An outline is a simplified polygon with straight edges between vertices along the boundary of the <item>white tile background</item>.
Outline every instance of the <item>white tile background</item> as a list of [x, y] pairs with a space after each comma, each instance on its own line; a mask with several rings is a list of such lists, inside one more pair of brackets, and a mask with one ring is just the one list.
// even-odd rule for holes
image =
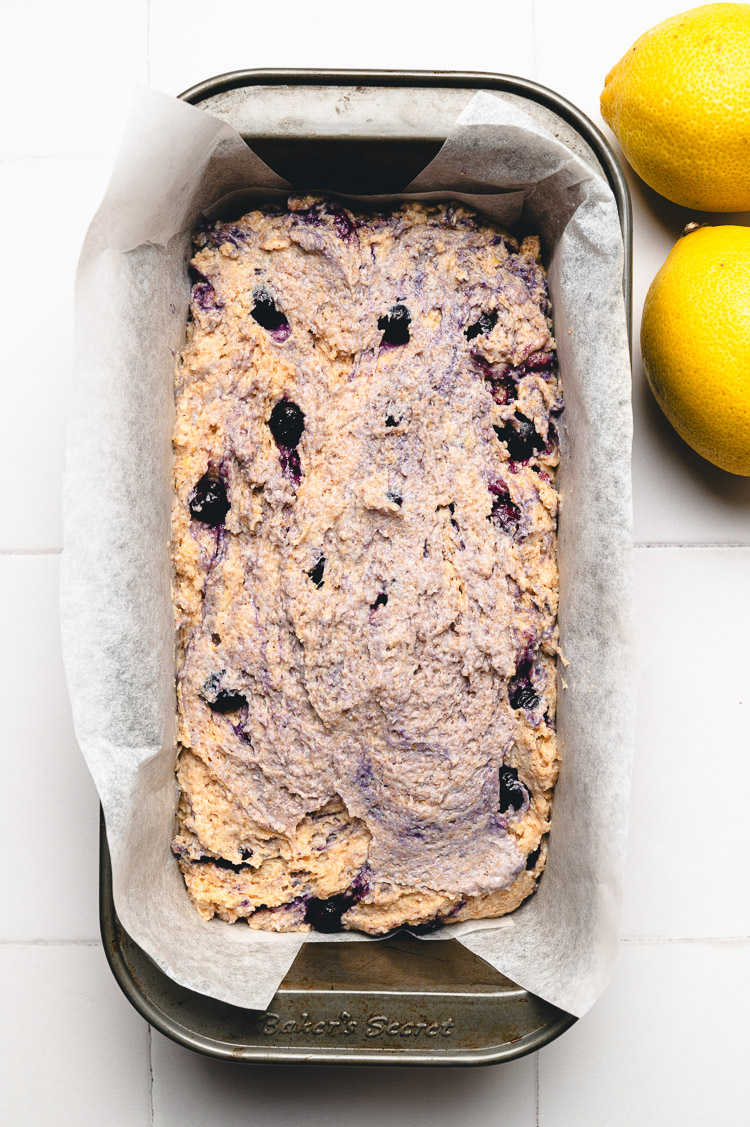
[[[745, 862], [750, 693], [750, 479], [731, 478], [696, 457], [671, 431], [649, 397], [636, 346], [634, 467], [640, 711], [621, 953], [613, 983], [589, 1016], [534, 1058], [484, 1070], [275, 1070], [243, 1068], [196, 1057], [152, 1032], [118, 992], [97, 940], [97, 798], [74, 742], [59, 650], [56, 604], [64, 411], [72, 354], [72, 290], [77, 250], [104, 188], [134, 84], [147, 82], [173, 95], [202, 78], [234, 68], [308, 66], [487, 70], [529, 76], [571, 98], [599, 124], [598, 97], [605, 73], [643, 30], [682, 9], [678, 2], [634, 0], [604, 9], [593, 0], [480, 0], [464, 9], [399, 3], [250, 4], [245, 0], [68, 0], [25, 0], [5, 16], [5, 108], [0, 119], [0, 182], [4, 199], [6, 264], [0, 284], [6, 323], [0, 441], [4, 520], [0, 528], [1, 653], [0, 716], [6, 785], [0, 968], [4, 1026], [0, 1063], [0, 1120], [9, 1127], [172, 1127], [229, 1127], [260, 1122], [320, 1125], [399, 1123], [485, 1127], [602, 1127], [747, 1123], [750, 979], [750, 904]], [[636, 341], [645, 290], [688, 216], [656, 196], [629, 173], [635, 213], [634, 304]]]

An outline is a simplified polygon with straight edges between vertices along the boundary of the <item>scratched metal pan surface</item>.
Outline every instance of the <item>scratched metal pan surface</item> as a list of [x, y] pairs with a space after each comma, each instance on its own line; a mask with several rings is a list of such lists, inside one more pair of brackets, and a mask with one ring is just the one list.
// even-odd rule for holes
[[[234, 1007], [183, 988], [164, 975], [121, 927], [114, 908], [109, 851], [102, 819], [100, 846], [100, 922], [105, 951], [115, 978], [135, 1008], [160, 1032], [191, 1049], [218, 1058], [243, 1062], [461, 1065], [493, 1063], [518, 1058], [551, 1042], [574, 1023], [576, 1018], [522, 989], [454, 940], [423, 942], [405, 934], [374, 943], [305, 944], [266, 1011], [260, 1012]], [[630, 319], [632, 238], [630, 200], [622, 172], [606, 140], [581, 112], [553, 92], [521, 78], [481, 73], [307, 71], [238, 71], [199, 83], [180, 97], [230, 123], [274, 170], [298, 189], [314, 188], [349, 194], [399, 193], [438, 151], [454, 120], [477, 90], [497, 91], [521, 101], [524, 108], [578, 154], [605, 173], [617, 201], [625, 248], [624, 291]]]

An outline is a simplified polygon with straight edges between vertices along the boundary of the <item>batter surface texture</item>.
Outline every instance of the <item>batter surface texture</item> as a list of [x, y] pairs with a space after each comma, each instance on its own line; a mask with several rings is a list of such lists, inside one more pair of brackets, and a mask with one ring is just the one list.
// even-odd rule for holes
[[178, 632], [179, 824], [173, 847], [199, 914], [278, 931], [351, 928], [379, 934], [405, 923], [420, 926], [505, 914], [534, 890], [545, 861], [550, 798], [558, 767], [555, 730], [557, 443], [555, 419], [562, 407], [545, 277], [536, 237], [517, 242], [461, 206], [408, 204], [391, 214], [358, 215], [333, 202], [291, 197], [286, 211], [253, 211], [234, 223], [213, 223], [196, 234], [188, 341], [177, 368], [173, 532], [174, 592]]

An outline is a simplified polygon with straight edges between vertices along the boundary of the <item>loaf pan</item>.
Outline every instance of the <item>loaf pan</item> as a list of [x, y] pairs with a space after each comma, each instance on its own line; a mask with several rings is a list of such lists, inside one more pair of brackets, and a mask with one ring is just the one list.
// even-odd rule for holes
[[[102, 817], [100, 845], [100, 921], [104, 948], [113, 974], [131, 1003], [155, 1028], [178, 1043], [209, 1056], [243, 1062], [460, 1065], [493, 1063], [518, 1058], [553, 1041], [576, 1019], [513, 983], [455, 940], [421, 941], [405, 933], [373, 943], [305, 944], [266, 1011], [244, 1010], [183, 988], [167, 977], [123, 930], [114, 908], [109, 851]], [[314, 189], [349, 194], [399, 193], [438, 152], [455, 118], [478, 90], [498, 91], [516, 98], [569, 147], [605, 174], [617, 203], [624, 243], [623, 291], [630, 330], [632, 238], [630, 199], [621, 169], [605, 138], [578, 109], [551, 91], [522, 78], [483, 73], [304, 71], [237, 71], [198, 84], [180, 96], [232, 125], [262, 158], [296, 190]]]

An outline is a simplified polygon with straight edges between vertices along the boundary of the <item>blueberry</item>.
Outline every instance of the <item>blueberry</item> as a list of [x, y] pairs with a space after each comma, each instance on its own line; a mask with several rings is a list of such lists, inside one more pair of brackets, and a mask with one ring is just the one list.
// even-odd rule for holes
[[532, 684], [531, 677], [532, 667], [531, 660], [527, 658], [518, 665], [515, 675], [509, 682], [509, 702], [514, 709], [534, 709], [539, 705], [540, 699]]
[[495, 496], [489, 517], [502, 531], [511, 536], [515, 536], [518, 532], [521, 524], [521, 514], [519, 509], [511, 499], [509, 491], [503, 485], [490, 485], [490, 490]]
[[387, 415], [385, 425], [389, 428], [398, 426], [401, 420], [397, 420], [393, 415]]
[[517, 393], [517, 387], [515, 382], [511, 376], [506, 375], [495, 378], [487, 378], [490, 388], [490, 392], [494, 401], [499, 405], [504, 405], [513, 400]]
[[284, 446], [279, 446], [280, 459], [282, 468], [283, 475], [293, 482], [295, 485], [299, 485], [301, 481], [301, 464], [299, 455], [296, 449]]
[[528, 795], [527, 788], [518, 779], [518, 771], [514, 768], [502, 766], [499, 773], [500, 781], [500, 803], [499, 808], [502, 813], [511, 810], [518, 811], [523, 807]]
[[189, 493], [188, 503], [192, 519], [206, 524], [212, 527], [223, 526], [226, 515], [230, 508], [230, 504], [227, 498], [226, 486], [221, 476], [214, 470], [209, 468]]
[[499, 372], [481, 355], [472, 350], [471, 357], [474, 364], [481, 372], [489, 387], [493, 400], [501, 406], [515, 398], [517, 393], [516, 378], [522, 373], [520, 369], [511, 369], [501, 368]]
[[538, 695], [535, 691], [530, 681], [527, 677], [514, 677], [509, 684], [509, 701], [513, 709], [520, 709], [533, 710], [539, 705], [540, 699]]
[[238, 247], [247, 240], [247, 233], [234, 224], [217, 221], [213, 225], [209, 223], [202, 229], [197, 232], [195, 240], [196, 246], [201, 247], [207, 246], [219, 247], [225, 243], [230, 243]]
[[251, 314], [255, 321], [270, 333], [279, 341], [285, 340], [291, 331], [287, 318], [277, 307], [275, 301], [268, 292], [262, 289], [256, 289], [253, 294], [254, 304]]
[[381, 606], [387, 605], [388, 600], [388, 596], [384, 591], [379, 593], [374, 603], [370, 607], [371, 610], [375, 610]]
[[512, 460], [519, 462], [526, 461], [545, 446], [544, 440], [538, 434], [532, 422], [519, 412], [515, 412], [515, 423], [508, 421], [502, 427], [494, 426], [493, 428], [499, 440], [507, 443], [509, 455]]
[[353, 904], [353, 898], [344, 893], [326, 899], [312, 898], [307, 903], [305, 913], [305, 921], [310, 924], [318, 931], [326, 933], [334, 933], [341, 930], [341, 920], [343, 915]]
[[517, 687], [512, 693], [510, 697], [510, 703], [514, 709], [522, 709], [533, 710], [539, 703], [539, 698], [531, 685], [527, 683], [521, 687]]
[[541, 842], [538, 847], [528, 855], [525, 868], [530, 871], [534, 869], [539, 859], [541, 848]]
[[299, 219], [308, 224], [316, 227], [322, 225], [326, 216], [331, 217], [337, 234], [342, 240], [347, 241], [356, 229], [356, 221], [341, 205], [332, 201], [319, 201], [311, 206], [308, 210], [296, 213]]
[[465, 336], [469, 341], [480, 335], [488, 334], [497, 323], [498, 315], [496, 310], [493, 310], [488, 313], [482, 313], [477, 321], [465, 330]]
[[332, 217], [337, 234], [343, 240], [347, 241], [356, 229], [356, 222], [350, 214], [339, 204], [334, 202], [328, 201], [323, 205], [322, 209], [324, 213]]
[[437, 930], [445, 926], [443, 919], [436, 917], [431, 920], [415, 925], [409, 924], [405, 925], [411, 933], [418, 936], [428, 934]]
[[496, 371], [486, 358], [479, 353], [472, 349], [470, 353], [471, 358], [476, 367], [481, 371], [485, 379], [492, 380], [496, 378]]
[[398, 346], [408, 343], [410, 339], [409, 326], [411, 322], [411, 317], [407, 308], [401, 304], [396, 304], [384, 315], [378, 318], [378, 327], [383, 333], [383, 345]]
[[208, 699], [213, 699], [220, 687], [222, 678], [227, 671], [223, 668], [222, 670], [211, 674], [204, 683], [202, 691], [203, 695]]
[[219, 298], [210, 282], [204, 280], [198, 282], [192, 287], [190, 298], [192, 304], [204, 312], [210, 312], [224, 308], [224, 302]]
[[551, 370], [554, 366], [555, 360], [554, 353], [537, 351], [528, 356], [523, 366], [524, 370], [533, 371], [544, 371]]
[[512, 255], [506, 262], [505, 266], [509, 273], [521, 279], [530, 291], [536, 283], [538, 278], [537, 269], [534, 265], [524, 261]]
[[349, 887], [347, 891], [347, 895], [351, 896], [355, 903], [360, 900], [369, 893], [371, 887], [370, 878], [370, 872], [366, 864], [357, 874]]
[[325, 557], [321, 556], [316, 563], [307, 573], [310, 578], [317, 588], [321, 588], [323, 585], [323, 581], [325, 562]]
[[278, 445], [292, 449], [298, 445], [305, 427], [304, 420], [304, 414], [297, 404], [287, 399], [281, 399], [273, 408], [268, 424], [274, 439]]
[[216, 698], [207, 702], [211, 710], [221, 714], [225, 714], [238, 711], [247, 706], [248, 702], [244, 695], [228, 690], [222, 689], [216, 694]]

